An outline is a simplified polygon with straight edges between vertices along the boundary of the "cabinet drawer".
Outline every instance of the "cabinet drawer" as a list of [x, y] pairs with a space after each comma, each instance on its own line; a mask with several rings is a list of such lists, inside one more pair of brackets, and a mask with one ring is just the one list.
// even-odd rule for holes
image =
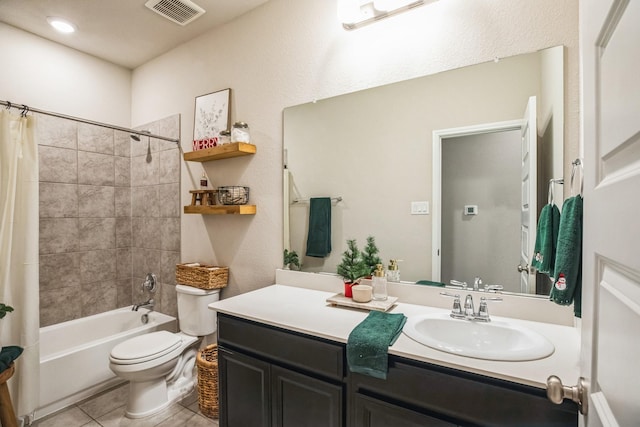
[[353, 401], [355, 413], [353, 427], [386, 427], [390, 426], [397, 427], [456, 427], [456, 425], [409, 409], [386, 402], [372, 398], [366, 395], [356, 394]]
[[569, 401], [557, 406], [547, 400], [545, 390], [478, 375], [401, 358], [390, 355], [387, 380], [383, 381], [364, 375], [352, 374], [349, 381], [353, 391], [391, 402], [401, 402], [402, 406], [411, 407], [437, 414], [444, 419], [454, 420], [463, 425], [498, 426], [531, 425], [558, 426], [578, 426], [577, 406]]
[[230, 348], [239, 349], [268, 359], [274, 362], [308, 372], [314, 373], [332, 379], [342, 381], [345, 375], [345, 358], [344, 345], [281, 329], [219, 313], [218, 318], [218, 340], [220, 344]]

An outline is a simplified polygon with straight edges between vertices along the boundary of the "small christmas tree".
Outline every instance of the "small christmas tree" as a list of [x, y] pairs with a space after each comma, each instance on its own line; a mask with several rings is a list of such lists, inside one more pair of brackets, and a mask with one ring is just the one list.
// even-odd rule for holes
[[367, 275], [372, 275], [376, 268], [376, 264], [382, 264], [381, 258], [377, 254], [380, 252], [375, 243], [375, 239], [372, 235], [367, 238], [367, 244], [364, 249], [362, 253], [362, 257], [364, 262], [368, 269]]
[[361, 253], [357, 247], [357, 243], [355, 239], [348, 239], [347, 242], [348, 249], [343, 252], [342, 261], [337, 267], [337, 273], [346, 281], [355, 282], [359, 279], [366, 276], [368, 273], [368, 267], [362, 258]]
[[299, 257], [296, 251], [294, 250], [289, 252], [286, 248], [284, 251], [284, 261], [283, 261], [285, 270], [286, 269], [290, 269], [292, 265], [296, 270], [300, 270], [301, 265], [300, 267]]

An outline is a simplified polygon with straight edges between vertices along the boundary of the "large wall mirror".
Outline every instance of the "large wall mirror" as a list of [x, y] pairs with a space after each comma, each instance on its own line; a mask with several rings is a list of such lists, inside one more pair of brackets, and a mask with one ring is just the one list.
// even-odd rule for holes
[[[517, 267], [521, 262], [522, 231], [520, 227], [522, 212], [522, 139], [519, 127], [529, 100], [535, 98], [535, 180], [528, 195], [534, 215], [547, 203], [549, 180], [561, 178], [563, 173], [564, 47], [556, 47], [391, 84], [284, 109], [285, 189], [284, 247], [300, 254], [303, 271], [335, 273], [348, 239], [356, 239], [361, 249], [369, 236], [374, 236], [384, 263], [398, 258], [402, 281], [436, 280], [447, 283], [452, 279], [472, 283], [475, 276], [480, 276], [485, 284], [501, 284], [506, 291], [543, 294], [547, 291], [539, 285], [523, 286]], [[305, 256], [309, 217], [309, 199], [316, 197], [333, 198], [331, 213], [331, 253], [323, 258]], [[455, 129], [482, 129], [477, 132], [458, 136]], [[562, 188], [555, 190], [557, 205], [562, 205]], [[469, 206], [476, 206], [475, 215], [469, 215]]]

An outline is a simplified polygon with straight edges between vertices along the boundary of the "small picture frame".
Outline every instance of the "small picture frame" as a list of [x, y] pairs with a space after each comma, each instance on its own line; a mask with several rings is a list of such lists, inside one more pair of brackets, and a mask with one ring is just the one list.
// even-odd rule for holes
[[199, 96], [195, 98], [194, 124], [193, 149], [196, 150], [214, 147], [218, 145], [220, 132], [226, 130], [230, 129], [230, 112], [231, 89], [229, 88], [223, 90]]

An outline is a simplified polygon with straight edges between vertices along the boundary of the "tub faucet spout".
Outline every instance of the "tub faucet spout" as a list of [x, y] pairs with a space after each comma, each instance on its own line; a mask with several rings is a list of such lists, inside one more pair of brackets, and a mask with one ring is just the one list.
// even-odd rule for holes
[[136, 304], [133, 305], [132, 310], [133, 311], [139, 311], [137, 310], [141, 307], [148, 308], [151, 310], [153, 310], [155, 303], [156, 302], [152, 299], [149, 299], [148, 301]]

